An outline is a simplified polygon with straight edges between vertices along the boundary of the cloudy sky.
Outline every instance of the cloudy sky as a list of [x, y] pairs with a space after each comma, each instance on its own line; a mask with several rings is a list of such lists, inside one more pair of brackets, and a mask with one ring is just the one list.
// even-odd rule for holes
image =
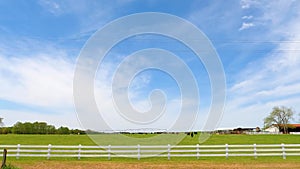
[[[9, 126], [19, 121], [44, 121], [57, 126], [68, 126], [72, 128], [84, 128], [77, 117], [73, 96], [73, 80], [76, 62], [82, 48], [90, 37], [99, 29], [114, 20], [127, 15], [144, 12], [160, 12], [175, 15], [189, 21], [202, 31], [210, 40], [222, 62], [226, 78], [226, 100], [223, 115], [218, 127], [234, 127], [238, 126], [251, 127], [262, 126], [264, 117], [268, 115], [274, 106], [285, 106], [292, 107], [296, 112], [300, 112], [300, 32], [300, 1], [290, 0], [268, 1], [245, 0], [219, 1], [169, 1], [165, 0], [139, 1], [132, 0], [102, 1], [65, 0], [59, 1], [42, 0], [36, 1], [12, 1], [0, 1], [0, 117], [4, 118], [5, 125]], [[211, 106], [211, 92], [209, 77], [202, 62], [185, 46], [173, 39], [152, 35], [142, 35], [130, 38], [115, 46], [99, 65], [95, 81], [95, 99], [104, 119], [116, 129], [125, 129], [137, 127], [146, 128], [168, 128], [179, 114], [178, 107], [183, 106], [194, 105], [194, 100], [179, 100], [188, 98], [180, 97], [180, 89], [175, 78], [162, 71], [154, 70], [145, 70], [132, 78], [127, 93], [133, 107], [142, 112], [148, 111], [155, 102], [150, 103], [148, 98], [151, 91], [156, 90], [163, 91], [166, 97], [165, 114], [160, 115], [158, 120], [151, 124], [137, 126], [121, 122], [123, 117], [116, 117], [112, 102], [108, 101], [112, 94], [108, 92], [112, 89], [110, 85], [117, 67], [124, 62], [131, 65], [127, 56], [142, 49], [153, 48], [158, 48], [170, 51], [184, 61], [193, 73], [199, 88], [199, 113], [195, 121], [194, 130], [202, 128]], [[142, 64], [148, 62], [147, 58], [137, 58], [130, 61]], [[125, 69], [118, 73], [126, 80], [126, 73], [131, 72]], [[178, 27], [170, 27], [174, 31], [179, 31]], [[300, 118], [296, 116], [295, 123]]]

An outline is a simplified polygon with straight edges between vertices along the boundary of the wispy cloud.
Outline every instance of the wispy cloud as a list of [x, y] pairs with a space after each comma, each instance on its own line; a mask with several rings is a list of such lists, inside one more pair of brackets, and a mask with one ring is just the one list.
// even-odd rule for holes
[[251, 15], [249, 16], [243, 16], [242, 19], [247, 20], [252, 19], [254, 17]]
[[[263, 57], [258, 58], [250, 63], [237, 75], [238, 79], [235, 84], [230, 87], [228, 94], [228, 99], [226, 111], [222, 125], [225, 126], [229, 126], [243, 124], [247, 126], [252, 126], [256, 124], [259, 119], [261, 124], [263, 123], [262, 119], [268, 115], [273, 106], [278, 106], [283, 105], [292, 107], [298, 111], [300, 108], [298, 103], [300, 99], [300, 76], [299, 78], [300, 70], [300, 52], [298, 49], [300, 36], [297, 30], [300, 30], [299, 17], [299, 12], [293, 10], [290, 4], [284, 9], [286, 10], [278, 12], [276, 6], [279, 7], [278, 3], [270, 4], [275, 7], [266, 9], [263, 5], [261, 7], [264, 14], [257, 19], [261, 22], [268, 22], [270, 19], [273, 20], [270, 25], [264, 25], [265, 29], [272, 30], [265, 34], [261, 35], [261, 39], [268, 38], [276, 47], [270, 52], [264, 54]], [[288, 14], [287, 11], [293, 11], [293, 15], [294, 17], [284, 20], [281, 17]], [[272, 39], [276, 39], [280, 37], [281, 41], [272, 41]], [[229, 120], [233, 115], [236, 120]], [[288, 25], [282, 28], [281, 24]]]
[[[188, 117], [191, 113], [195, 113], [192, 108], [199, 104], [190, 98], [182, 98], [178, 95], [168, 92], [169, 88], [160, 88], [155, 90], [148, 86], [152, 82], [152, 74], [145, 73], [133, 74], [139, 72], [136, 70], [155, 67], [161, 65], [168, 65], [169, 69], [180, 70], [179, 72], [184, 72], [183, 70], [178, 68], [179, 64], [174, 64], [169, 59], [166, 63], [166, 59], [162, 57], [153, 59], [150, 56], [146, 57], [141, 56], [139, 57], [130, 57], [125, 59], [117, 61], [115, 60], [102, 63], [97, 75], [96, 82], [95, 97], [100, 111], [103, 118], [105, 118], [112, 128], [118, 130], [122, 128], [153, 128], [170, 129], [180, 114], [187, 114], [183, 117]], [[165, 99], [165, 109], [155, 113], [161, 113], [160, 118], [150, 123], [145, 124], [135, 123], [127, 120], [121, 116], [117, 108], [122, 108], [121, 112], [125, 113], [129, 111], [131, 107], [137, 111], [137, 115], [150, 110], [155, 110], [162, 104], [164, 104], [163, 99]], [[161, 97], [153, 99], [151, 95], [153, 91], [159, 91], [164, 93], [165, 98]], [[130, 103], [129, 105], [124, 101], [128, 99]], [[117, 80], [116, 84], [112, 84], [116, 78]], [[188, 124], [181, 124], [181, 126], [185, 126]], [[204, 119], [197, 120], [203, 122]], [[96, 125], [90, 127], [100, 127]], [[157, 84], [162, 82], [154, 82]], [[184, 103], [181, 99], [185, 99]], [[128, 80], [131, 83], [128, 85]], [[97, 124], [96, 121], [92, 124]], [[118, 73], [117, 77], [115, 73]], [[145, 118], [147, 114], [144, 114]], [[121, 63], [122, 66], [118, 65]], [[154, 113], [149, 112], [148, 114]]]
[[254, 6], [258, 5], [260, 2], [261, 1], [255, 0], [241, 0], [240, 2], [242, 10], [243, 9], [247, 9]]
[[250, 23], [243, 22], [241, 28], [240, 26], [239, 31], [245, 30], [255, 26], [253, 23], [249, 22]]
[[72, 105], [72, 87], [73, 67], [73, 63], [68, 59], [49, 54], [38, 54], [40, 55], [29, 57], [25, 57], [21, 56], [15, 57], [7, 57], [0, 54], [0, 75], [1, 87], [0, 98], [6, 100], [17, 103], [53, 108], [61, 108], [66, 106], [71, 107]]
[[71, 0], [63, 0], [59, 1], [55, 0], [54, 1], [48, 0], [39, 0], [39, 4], [44, 10], [57, 17], [64, 15], [72, 15], [72, 19], [76, 20], [76, 24], [75, 27], [78, 26], [80, 30], [68, 37], [71, 39], [78, 39], [85, 38], [87, 41], [86, 36], [90, 36], [100, 28], [113, 19], [124, 14], [120, 15], [120, 9], [124, 6], [129, 5], [133, 0], [119, 1], [120, 0], [115, 1], [111, 1], [107, 0], [103, 1], [96, 1], [92, 0], [90, 1], [78, 0], [75, 2]]
[[[190, 13], [173, 13], [183, 16], [196, 25], [212, 39], [226, 68], [236, 70], [227, 72], [227, 76], [230, 81], [228, 92], [228, 100], [223, 125], [232, 126], [243, 124], [248, 125], [255, 125], [260, 124], [260, 120], [276, 105], [283, 105], [292, 106], [298, 110], [300, 80], [299, 75], [300, 62], [299, 58], [299, 12], [300, 2], [291, 0], [273, 1], [242, 0], [229, 3], [201, 3], [201, 7], [196, 6]], [[152, 8], [144, 5], [142, 10], [121, 1], [78, 1], [74, 2], [69, 0], [57, 1], [40, 0], [36, 11], [41, 12], [40, 8], [44, 9], [41, 16], [51, 20], [59, 20], [66, 24], [66, 29], [60, 33], [61, 37], [52, 40], [52, 35], [62, 30], [45, 30], [30, 32], [31, 25], [24, 31], [16, 32], [17, 21], [11, 25], [0, 25], [0, 31], [4, 32], [0, 39], [0, 99], [13, 103], [22, 108], [11, 110], [1, 109], [7, 120], [13, 124], [18, 116], [25, 120], [37, 120], [61, 123], [70, 116], [70, 125], [78, 125], [73, 120], [74, 111], [72, 93], [73, 74], [75, 63], [75, 54], [70, 54], [68, 47], [74, 45], [77, 52], [83, 43], [78, 46], [77, 40], [84, 41], [99, 28], [109, 21], [124, 15]], [[103, 76], [95, 80], [95, 95], [100, 108], [105, 112], [104, 116], [119, 127], [124, 125], [120, 119], [111, 113], [111, 108], [115, 105], [111, 101], [111, 89], [110, 84], [112, 75], [118, 63], [113, 60], [111, 62], [101, 65], [101, 70], [97, 71]], [[145, 93], [139, 92], [153, 80], [151, 76], [144, 74], [132, 80], [128, 95], [138, 110], [145, 111], [151, 107], [151, 103]], [[169, 98], [167, 106], [168, 112], [162, 119], [166, 122], [171, 122], [176, 115], [181, 103], [178, 97]], [[35, 108], [31, 112], [23, 110], [21, 105], [29, 105]], [[129, 64], [128, 71], [124, 71], [123, 76], [127, 77], [127, 72], [134, 67]], [[21, 34], [28, 37], [23, 38], [15, 33]], [[203, 114], [198, 122], [206, 118]], [[33, 25], [41, 22], [37, 19]], [[33, 41], [32, 36], [39, 36]], [[189, 104], [196, 104], [190, 99]], [[162, 11], [173, 11], [167, 8]], [[37, 15], [34, 11], [30, 16]], [[43, 108], [47, 109], [47, 112], [43, 112]], [[245, 52], [250, 56], [244, 56]], [[11, 38], [5, 39], [8, 35]], [[49, 38], [47, 42], [44, 38]]]
[[57, 16], [63, 13], [64, 11], [59, 3], [60, 2], [57, 2], [49, 0], [39, 0], [39, 4], [45, 9], [54, 15]]
[[[28, 120], [33, 121], [39, 120], [48, 122], [57, 125], [67, 125], [71, 127], [80, 127], [77, 121], [73, 106], [73, 96], [72, 91], [73, 75], [75, 59], [66, 50], [46, 41], [40, 41], [22, 37], [24, 38], [14, 39], [13, 43], [10, 42], [1, 44], [0, 61], [0, 80], [1, 84], [0, 93], [0, 102], [4, 102], [1, 106], [1, 116], [4, 116], [6, 125], [11, 125], [18, 121]], [[55, 120], [55, 118], [61, 118], [67, 119], [68, 116], [70, 120], [69, 123], [59, 123], [64, 120]], [[7, 107], [5, 103], [8, 103], [15, 106], [12, 106]]]

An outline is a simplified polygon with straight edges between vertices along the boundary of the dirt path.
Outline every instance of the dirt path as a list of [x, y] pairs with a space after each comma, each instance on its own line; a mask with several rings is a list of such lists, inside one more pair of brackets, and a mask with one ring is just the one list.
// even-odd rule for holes
[[35, 162], [30, 164], [21, 162], [23, 163], [16, 162], [12, 164], [23, 169], [127, 169], [125, 168], [132, 169], [153, 169], [157, 168], [162, 169], [192, 169], [196, 168], [219, 169], [219, 168], [226, 169], [244, 168], [249, 169], [263, 168], [264, 169], [268, 168], [287, 169], [300, 168], [300, 163], [290, 163], [292, 162], [284, 163], [243, 163], [224, 163], [202, 162], [163, 162], [159, 163], [143, 162], [99, 162], [91, 161], [93, 162], [84, 161], [80, 162], [80, 161], [49, 161], [45, 162]]

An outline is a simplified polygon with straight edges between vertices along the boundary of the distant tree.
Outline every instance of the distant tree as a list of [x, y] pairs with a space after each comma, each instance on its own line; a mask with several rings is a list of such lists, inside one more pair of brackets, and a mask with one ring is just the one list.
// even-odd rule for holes
[[47, 132], [47, 123], [45, 122], [38, 122], [39, 134], [46, 134]]
[[6, 134], [10, 133], [17, 134], [86, 134], [86, 132], [82, 130], [76, 129], [71, 129], [71, 130], [67, 127], [63, 127], [63, 126], [57, 129], [53, 125], [49, 125], [45, 122], [38, 122], [30, 123], [32, 122], [27, 122], [21, 123], [23, 122], [18, 122], [11, 127], [1, 127], [0, 130], [0, 134]]
[[46, 128], [46, 134], [55, 134], [56, 130], [55, 126], [51, 125], [47, 125]]
[[12, 127], [3, 127], [2, 130], [3, 128], [2, 133], [3, 134], [11, 134], [12, 132]]
[[34, 134], [33, 125], [33, 124], [29, 122], [26, 122], [22, 124], [22, 134]]
[[71, 131], [70, 129], [70, 134], [78, 134], [78, 135], [82, 134], [86, 134], [85, 131], [84, 131], [77, 129], [72, 129]]
[[22, 125], [24, 125], [20, 122], [16, 122], [18, 123], [14, 124], [12, 131], [13, 134], [22, 134]]
[[271, 112], [269, 116], [267, 116], [264, 120], [265, 127], [269, 127], [275, 124], [279, 129], [281, 132], [282, 130], [284, 134], [288, 133], [288, 125], [289, 121], [293, 119], [294, 111], [290, 108], [288, 108], [284, 106], [279, 107], [275, 106], [277, 107], [274, 107], [272, 112]]
[[0, 134], [12, 134], [12, 131], [13, 127], [0, 127]]
[[70, 131], [68, 127], [65, 127], [61, 126], [61, 127], [57, 129], [57, 134], [70, 134]]

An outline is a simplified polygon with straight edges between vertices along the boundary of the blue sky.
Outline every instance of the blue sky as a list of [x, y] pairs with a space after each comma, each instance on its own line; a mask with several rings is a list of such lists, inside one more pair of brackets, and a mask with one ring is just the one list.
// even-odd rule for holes
[[[296, 112], [300, 112], [300, 53], [299, 49], [300, 37], [300, 1], [289, 0], [269, 1], [243, 0], [221, 1], [217, 0], [209, 1], [136, 1], [132, 0], [118, 1], [71, 1], [67, 0], [57, 1], [42, 0], [38, 1], [0, 1], [0, 115], [8, 126], [20, 121], [46, 121], [57, 126], [81, 127], [78, 121], [73, 101], [73, 80], [75, 64], [80, 51], [86, 42], [95, 32], [106, 24], [120, 17], [141, 12], [163, 12], [178, 16], [187, 20], [198, 27], [211, 41], [219, 55], [223, 65], [226, 77], [226, 101], [222, 120], [218, 127], [254, 126], [263, 126], [263, 118], [267, 116], [274, 106], [285, 106], [292, 107]], [[203, 65], [190, 50], [180, 43], [168, 38], [154, 35], [144, 35], [129, 39], [117, 45], [104, 60], [97, 73], [95, 94], [98, 102], [107, 111], [106, 118], [110, 119], [109, 106], [105, 107], [106, 102], [104, 86], [111, 81], [112, 72], [116, 67], [127, 55], [142, 49], [155, 47], [171, 51], [183, 59], [192, 70], [199, 85], [200, 103], [200, 114], [194, 129], [200, 129], [209, 109], [211, 96], [209, 77]], [[178, 88], [175, 81], [165, 73], [153, 70], [149, 70], [141, 73], [134, 79], [130, 88], [130, 96], [137, 109], [144, 110], [149, 109], [148, 95], [154, 88], [164, 90], [169, 102], [170, 112], [177, 104], [179, 95]], [[156, 124], [159, 129], [162, 124]], [[132, 126], [123, 126], [124, 129]], [[296, 117], [295, 122], [300, 118]]]

